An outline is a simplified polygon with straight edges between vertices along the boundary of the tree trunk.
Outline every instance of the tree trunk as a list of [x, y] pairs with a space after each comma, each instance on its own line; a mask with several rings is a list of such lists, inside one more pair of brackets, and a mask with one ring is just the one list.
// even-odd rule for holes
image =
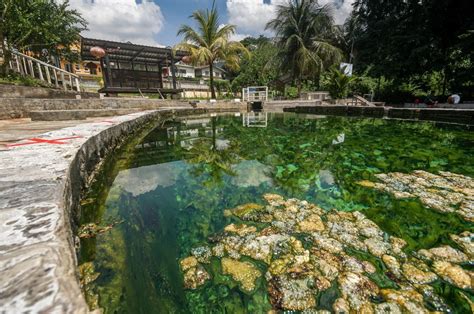
[[302, 84], [302, 83], [300, 79], [297, 79], [297, 90], [298, 98], [301, 98]]
[[214, 78], [213, 67], [213, 62], [212, 60], [209, 64], [210, 74], [210, 79], [211, 97], [212, 99], [216, 99], [216, 95], [214, 85]]
[[0, 45], [2, 46], [2, 50], [3, 62], [0, 66], [0, 76], [4, 77], [7, 76], [8, 72], [8, 65], [11, 59], [11, 54], [7, 47], [5, 43], [5, 38], [3, 33], [3, 29], [0, 29]]

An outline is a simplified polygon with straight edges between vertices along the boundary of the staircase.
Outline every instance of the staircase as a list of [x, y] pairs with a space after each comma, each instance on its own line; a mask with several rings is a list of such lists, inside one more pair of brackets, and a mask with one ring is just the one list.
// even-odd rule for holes
[[11, 51], [11, 59], [8, 66], [13, 71], [22, 75], [31, 77], [39, 80], [54, 86], [57, 88], [61, 88], [67, 91], [80, 91], [80, 77], [77, 75], [56, 67], [32, 57], [21, 53], [17, 51]]

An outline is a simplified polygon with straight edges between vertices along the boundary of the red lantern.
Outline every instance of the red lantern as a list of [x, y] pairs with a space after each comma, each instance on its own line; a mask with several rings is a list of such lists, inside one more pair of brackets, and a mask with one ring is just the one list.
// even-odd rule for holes
[[101, 58], [105, 56], [106, 54], [105, 50], [103, 48], [99, 47], [92, 47], [90, 50], [91, 55], [97, 58]]
[[189, 56], [184, 56], [182, 59], [182, 63], [183, 61], [186, 65], [187, 64], [191, 63], [191, 57]]

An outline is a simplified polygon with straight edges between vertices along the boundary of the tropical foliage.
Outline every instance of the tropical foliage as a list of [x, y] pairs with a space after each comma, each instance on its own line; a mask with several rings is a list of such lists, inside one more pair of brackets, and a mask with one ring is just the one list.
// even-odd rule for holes
[[334, 31], [333, 20], [328, 6], [320, 6], [317, 1], [305, 0], [291, 0], [286, 4], [278, 6], [276, 17], [267, 24], [267, 29], [273, 30], [276, 35], [277, 44], [280, 48], [277, 54], [279, 61], [281, 70], [289, 74], [296, 83], [299, 92], [301, 89], [304, 80], [317, 77], [326, 69], [330, 66], [340, 62], [342, 58], [342, 53], [339, 48], [335, 47], [331, 42], [334, 37]]
[[[2, 0], [0, 3], [0, 43], [4, 59], [0, 72], [0, 75], [5, 76], [7, 73], [7, 66], [10, 56], [10, 50], [14, 48], [23, 51], [29, 51], [41, 55], [65, 55], [73, 58], [75, 56], [71, 52], [71, 45], [79, 39], [79, 33], [86, 28], [86, 23], [82, 18], [78, 12], [69, 8], [69, 1], [41, 0]], [[6, 45], [2, 44], [6, 41]]]
[[333, 100], [342, 99], [346, 98], [348, 96], [350, 84], [353, 80], [353, 78], [348, 76], [344, 72], [334, 67], [329, 70], [328, 74], [327, 89], [330, 95]]
[[249, 54], [247, 49], [239, 42], [229, 40], [230, 36], [235, 33], [235, 25], [221, 25], [215, 3], [211, 9], [195, 11], [190, 17], [198, 24], [198, 31], [188, 25], [182, 25], [178, 31], [178, 35], [184, 35], [184, 41], [176, 46], [176, 49], [180, 49], [189, 52], [193, 64], [204, 64], [209, 66], [210, 70], [210, 85], [212, 98], [216, 98], [214, 82], [214, 62], [222, 60], [229, 69], [238, 69], [240, 65], [240, 61], [241, 57]]
[[370, 68], [369, 74], [376, 77], [384, 76], [389, 79], [394, 80], [395, 85], [400, 85], [409, 81], [421, 87], [425, 91], [430, 90], [438, 95], [445, 95], [450, 92], [462, 92], [474, 95], [474, 84], [472, 73], [474, 73], [474, 38], [473, 34], [474, 24], [472, 13], [474, 9], [474, 2], [467, 0], [398, 1], [390, 2], [382, 2], [375, 0], [359, 0], [354, 2], [354, 11], [351, 19], [346, 24], [347, 34], [354, 42], [355, 68], [361, 71]]

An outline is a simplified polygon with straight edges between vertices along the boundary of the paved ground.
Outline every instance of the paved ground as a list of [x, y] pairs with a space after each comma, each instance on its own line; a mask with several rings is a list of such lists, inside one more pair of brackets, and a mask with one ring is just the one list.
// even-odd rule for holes
[[34, 137], [47, 132], [90, 122], [95, 122], [106, 121], [114, 117], [97, 117], [95, 118], [89, 118], [86, 120], [60, 121], [32, 121], [28, 118], [20, 119], [0, 120], [0, 150], [6, 149], [6, 145], [22, 140]]

